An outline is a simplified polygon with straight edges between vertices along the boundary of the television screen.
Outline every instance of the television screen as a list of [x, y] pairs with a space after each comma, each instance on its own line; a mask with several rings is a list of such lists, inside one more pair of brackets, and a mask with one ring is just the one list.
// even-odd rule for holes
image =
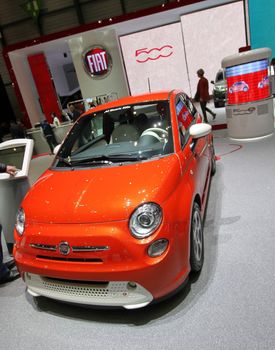
[[22, 169], [25, 152], [25, 147], [27, 146], [23, 145], [25, 146], [20, 146], [12, 147], [4, 149], [0, 149], [0, 162], [8, 165], [12, 165], [16, 167], [18, 169]]
[[268, 72], [268, 60], [264, 59], [235, 66], [226, 68], [226, 77], [228, 90], [227, 97], [227, 104], [237, 104], [246, 103], [267, 98], [270, 96], [270, 92]]

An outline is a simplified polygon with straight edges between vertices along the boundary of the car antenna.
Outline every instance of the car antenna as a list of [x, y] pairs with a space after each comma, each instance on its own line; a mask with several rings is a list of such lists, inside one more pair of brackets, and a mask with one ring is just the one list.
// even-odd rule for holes
[[148, 78], [148, 85], [149, 93], [151, 93], [150, 80], [149, 76]]

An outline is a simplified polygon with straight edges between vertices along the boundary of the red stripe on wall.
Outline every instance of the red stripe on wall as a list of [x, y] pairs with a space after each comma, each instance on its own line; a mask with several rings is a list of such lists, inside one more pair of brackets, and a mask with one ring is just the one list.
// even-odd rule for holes
[[54, 112], [59, 116], [60, 112], [58, 101], [55, 89], [52, 80], [51, 76], [46, 60], [45, 56], [42, 52], [34, 55], [28, 56], [29, 63], [37, 90], [39, 97], [41, 107], [44, 114], [48, 122], [52, 123], [51, 113]]

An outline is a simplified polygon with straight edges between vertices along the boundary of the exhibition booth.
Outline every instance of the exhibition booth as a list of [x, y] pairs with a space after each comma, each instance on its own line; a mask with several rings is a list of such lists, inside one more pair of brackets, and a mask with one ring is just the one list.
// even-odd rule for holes
[[[146, 92], [177, 88], [184, 90], [191, 98], [195, 95], [197, 80], [196, 71], [202, 66], [209, 81], [214, 78], [221, 65], [222, 58], [238, 52], [239, 48], [247, 45], [245, 21], [246, 16], [242, 1], [231, 2], [223, 1], [194, 2], [192, 5], [176, 7], [166, 11], [164, 7], [161, 12], [131, 19], [122, 17], [115, 20], [111, 18], [106, 22], [100, 20], [96, 23], [64, 32], [17, 44], [5, 49], [4, 56], [12, 78], [14, 88], [18, 96], [25, 125], [31, 128], [45, 119], [52, 123], [51, 113], [54, 112], [61, 118], [62, 113], [68, 112], [69, 104], [82, 99], [86, 104], [91, 106], [128, 95], [134, 95]], [[213, 30], [209, 25], [213, 20], [215, 24], [215, 35], [211, 35]]]
[[[248, 9], [245, 5], [259, 0], [173, 0], [164, 2], [157, 10], [146, 10], [96, 22], [5, 47], [3, 53], [18, 100], [27, 138], [0, 142], [0, 163], [16, 165], [16, 176], [0, 173], [0, 218], [4, 263], [13, 255], [22, 278], [1, 285], [2, 345], [4, 349], [36, 349], [38, 344], [42, 350], [60, 346], [77, 349], [183, 349], [224, 350], [239, 349], [272, 349], [274, 345], [274, 256], [275, 242], [272, 229], [275, 223], [271, 202], [275, 192], [273, 155], [275, 146], [274, 123], [275, 67], [274, 48], [268, 44], [254, 47], [249, 31]], [[224, 76], [226, 97], [223, 106], [215, 106], [212, 101], [207, 106], [216, 113], [216, 118], [205, 124], [193, 104], [198, 82], [197, 72], [201, 67], [210, 83], [221, 69]], [[82, 0], [70, 2], [58, 2], [75, 10], [97, 3], [105, 12], [116, 0], [103, 2]], [[49, 123], [59, 145], [51, 152], [41, 127], [44, 120]], [[94, 109], [74, 125], [77, 115], [111, 100], [115, 103]], [[168, 93], [164, 98], [150, 92], [178, 89], [186, 93]], [[127, 97], [121, 105], [115, 101], [123, 97], [148, 93], [144, 99]], [[261, 20], [266, 22], [269, 17], [261, 13]], [[201, 108], [198, 100], [195, 105], [200, 113]], [[269, 211], [268, 220], [261, 220]], [[74, 124], [71, 134], [63, 141]], [[124, 1], [115, 2], [123, 7]], [[127, 0], [132, 4], [140, 1]]]

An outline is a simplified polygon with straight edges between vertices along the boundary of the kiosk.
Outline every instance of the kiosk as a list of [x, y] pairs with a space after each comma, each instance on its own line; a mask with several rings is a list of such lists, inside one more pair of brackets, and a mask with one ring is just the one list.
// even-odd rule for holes
[[33, 148], [34, 143], [33, 140], [27, 139], [14, 139], [0, 143], [0, 157], [1, 163], [4, 163], [8, 165], [13, 165], [19, 170], [14, 177], [6, 173], [0, 173], [0, 222], [8, 249], [11, 252], [14, 241], [13, 233], [17, 210], [19, 209], [20, 204], [30, 187], [28, 176], [31, 158], [32, 158]]
[[267, 48], [263, 48], [243, 52], [233, 55], [225, 57], [222, 61], [222, 67], [226, 69], [227, 91], [227, 96], [226, 113], [229, 137], [236, 139], [251, 139], [267, 136], [273, 134], [274, 130], [274, 123], [273, 100], [270, 89], [268, 70], [269, 66], [269, 59], [272, 53], [271, 49]]

